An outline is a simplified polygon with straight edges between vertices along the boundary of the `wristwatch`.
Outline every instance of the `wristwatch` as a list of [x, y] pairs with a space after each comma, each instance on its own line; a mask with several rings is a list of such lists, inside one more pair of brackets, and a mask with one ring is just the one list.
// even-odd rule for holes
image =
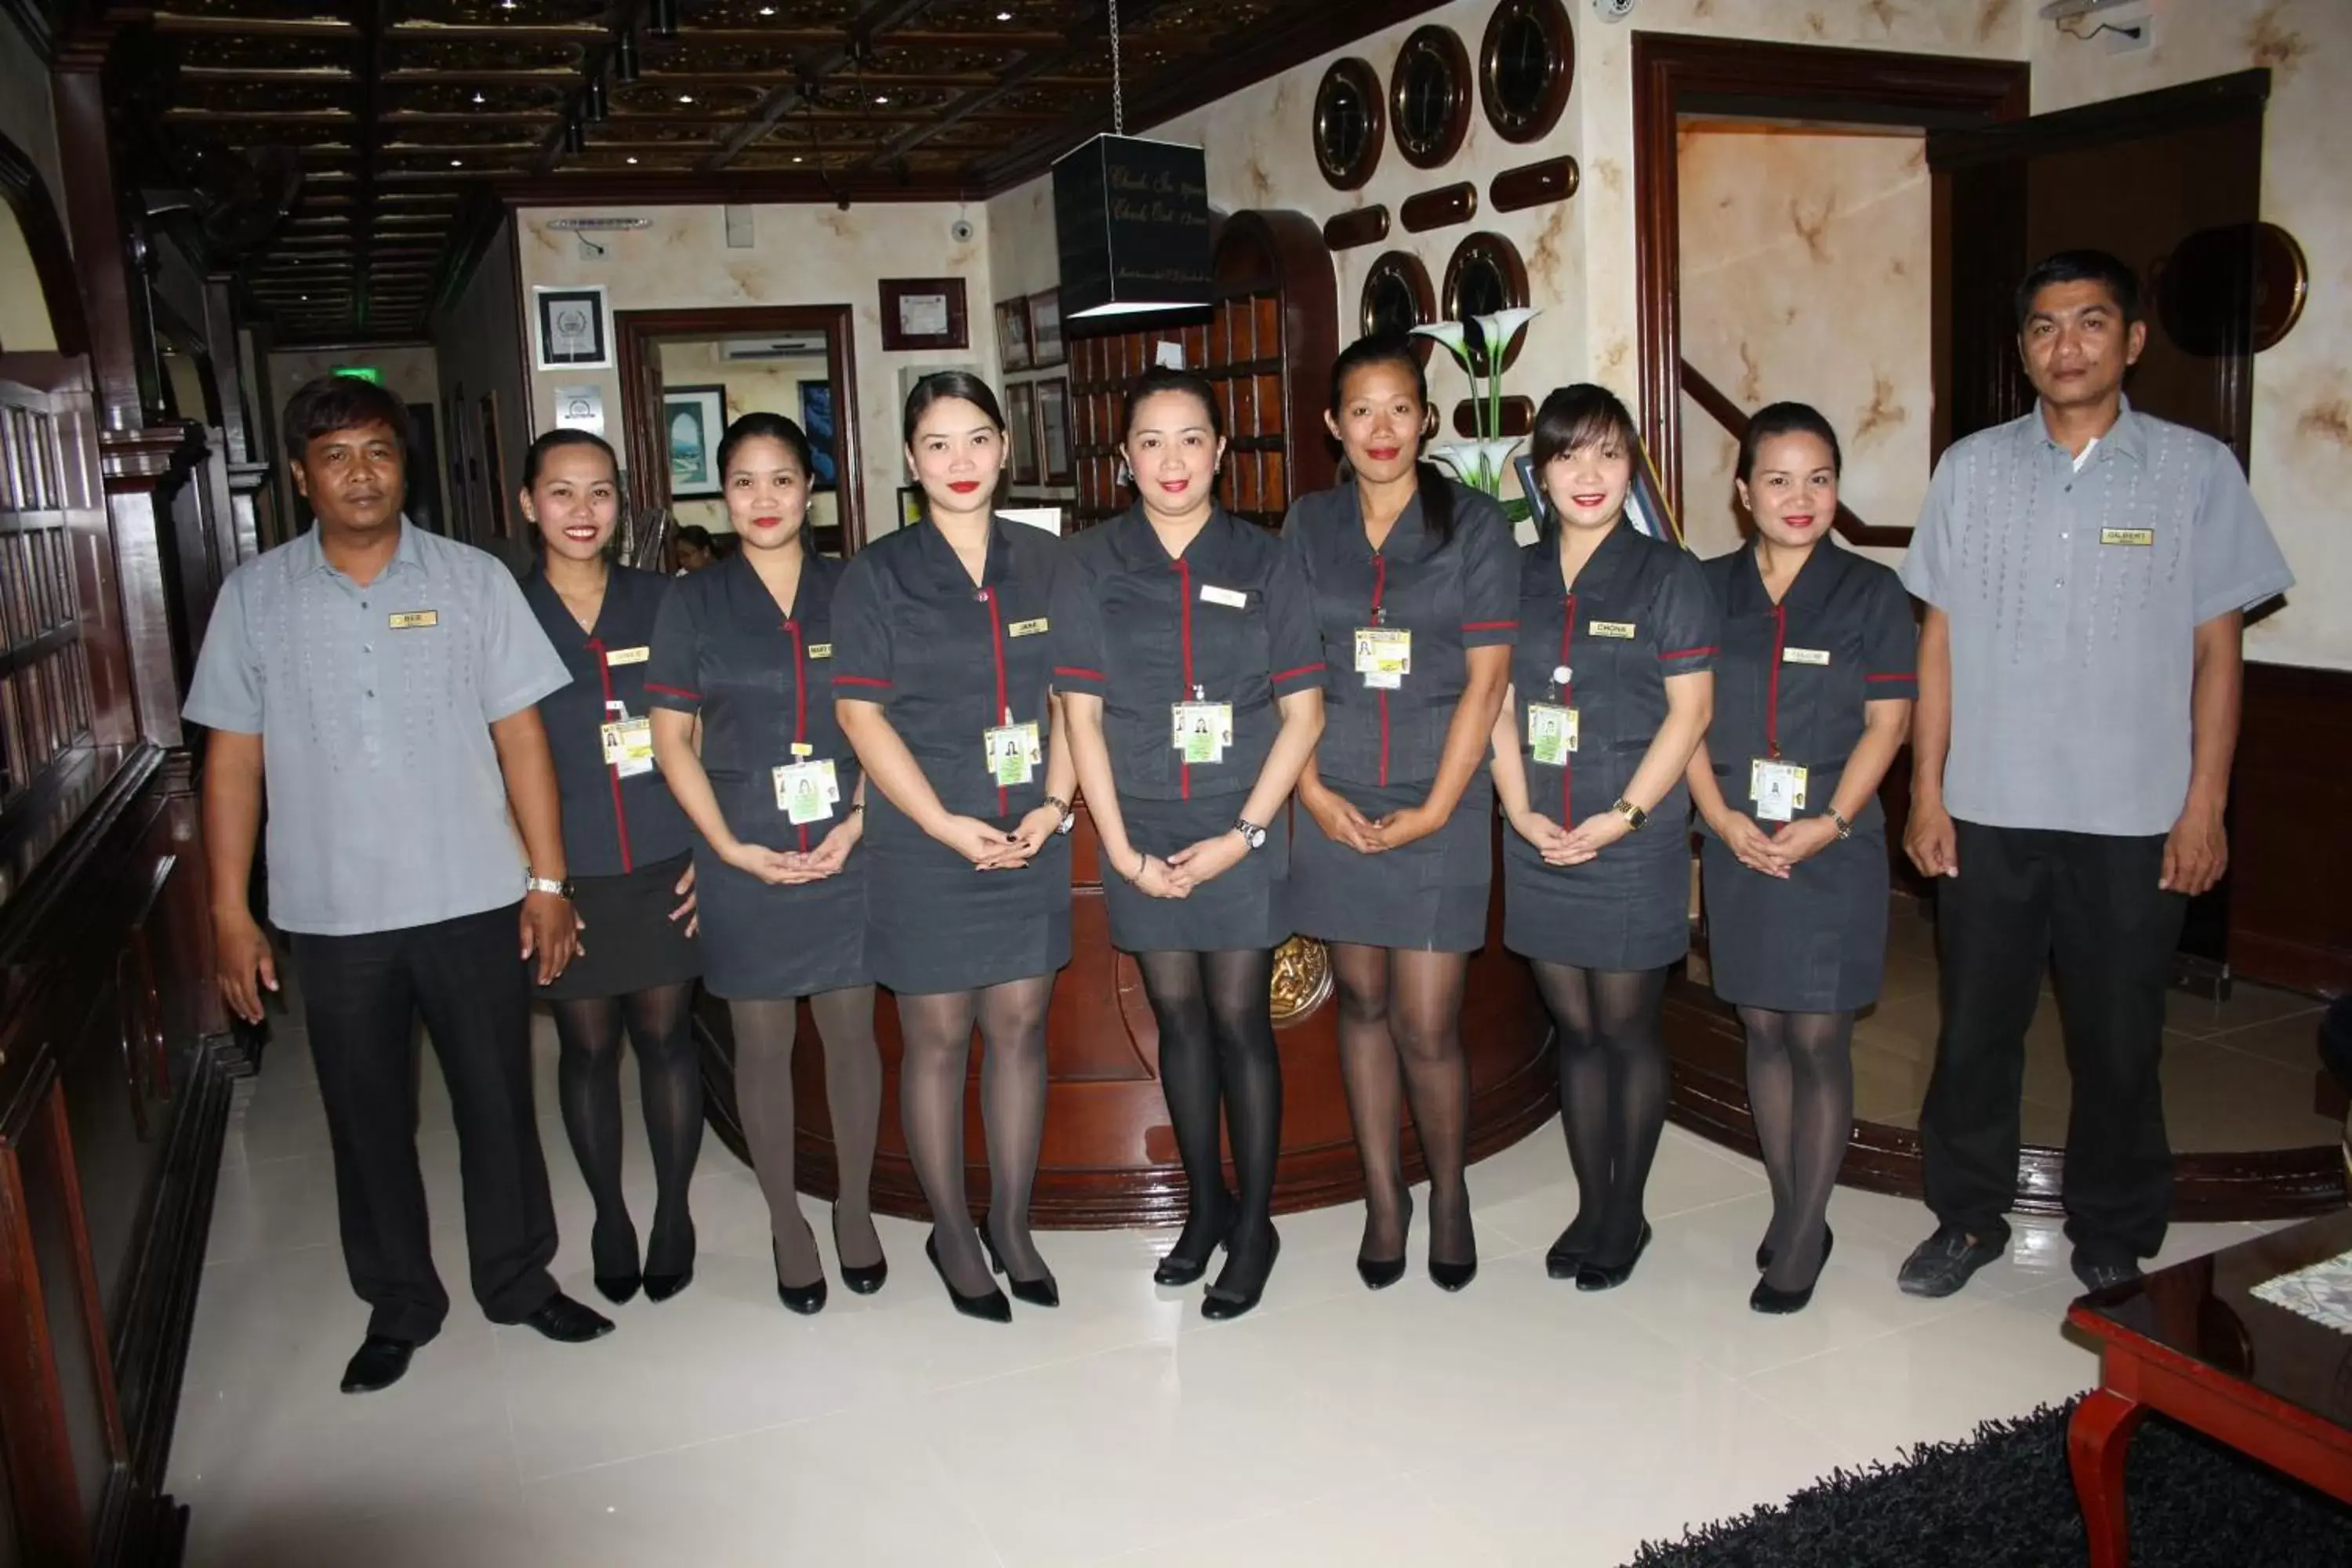
[[1835, 826], [1837, 838], [1841, 840], [1851, 839], [1852, 823], [1832, 805], [1825, 809], [1825, 815]]
[[552, 894], [569, 901], [574, 900], [574, 884], [568, 877], [561, 881], [528, 875], [526, 886], [529, 892]]
[[1055, 795], [1047, 795], [1042, 804], [1055, 808], [1062, 814], [1056, 827], [1056, 833], [1067, 834], [1073, 831], [1075, 825], [1075, 813], [1070, 804]]
[[1263, 848], [1266, 841], [1267, 830], [1263, 826], [1252, 823], [1245, 817], [1237, 817], [1233, 829], [1243, 837], [1247, 849], [1253, 852]]
[[1612, 804], [1611, 810], [1624, 819], [1631, 830], [1639, 831], [1647, 821], [1649, 814], [1622, 796]]

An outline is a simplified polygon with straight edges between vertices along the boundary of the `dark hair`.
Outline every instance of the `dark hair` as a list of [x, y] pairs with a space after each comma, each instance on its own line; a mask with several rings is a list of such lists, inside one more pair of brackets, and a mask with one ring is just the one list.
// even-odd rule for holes
[[1180, 394], [1195, 397], [1205, 406], [1213, 433], [1222, 440], [1225, 433], [1222, 410], [1212, 384], [1195, 372], [1157, 365], [1134, 378], [1127, 389], [1121, 444], [1133, 434], [1136, 412], [1145, 399], [1161, 394]]
[[568, 427], [559, 427], [541, 434], [530, 444], [524, 457], [521, 479], [522, 488], [528, 491], [535, 486], [546, 456], [556, 449], [570, 447], [592, 447], [601, 451], [614, 468], [616, 480], [619, 466], [614, 449], [601, 437], [585, 430]]
[[[1430, 404], [1426, 374], [1420, 356], [1406, 338], [1375, 333], [1358, 339], [1338, 356], [1331, 370], [1328, 408], [1334, 420], [1340, 416], [1348, 378], [1360, 371], [1378, 366], [1401, 366], [1412, 376], [1418, 401], [1426, 408]], [[1417, 489], [1424, 528], [1441, 543], [1451, 538], [1455, 522], [1455, 500], [1451, 480], [1434, 463], [1418, 457], [1415, 463]], [[1350, 469], [1342, 458], [1342, 479], [1349, 477]]]
[[902, 427], [902, 441], [910, 447], [921, 416], [938, 402], [953, 399], [972, 403], [1000, 430], [1006, 429], [1006, 421], [995, 393], [982, 378], [966, 370], [947, 370], [923, 375], [911, 389], [905, 405]]
[[706, 527], [697, 524], [682, 525], [675, 531], [674, 542], [677, 546], [692, 546], [709, 553], [715, 553], [713, 536]]
[[2020, 282], [2014, 299], [2015, 327], [2021, 334], [2032, 314], [2033, 300], [2042, 289], [2056, 284], [2088, 281], [2102, 285], [2110, 293], [2126, 325], [2141, 320], [2140, 289], [2137, 275], [2128, 264], [2105, 250], [2084, 248], [2054, 252], [2032, 267]]
[[1738, 454], [1736, 476], [1744, 482], [1750, 479], [1762, 443], [1773, 437], [1802, 433], [1815, 436], [1829, 448], [1832, 473], [1842, 475], [1842, 447], [1832, 425], [1819, 411], [1808, 405], [1796, 402], [1777, 402], [1765, 406], [1751, 416]]
[[[1616, 441], [1635, 463], [1642, 461], [1639, 428], [1624, 403], [1609, 389], [1589, 382], [1556, 388], [1548, 394], [1535, 415], [1529, 444], [1529, 455], [1540, 490], [1543, 472], [1555, 459], [1596, 442]], [[1548, 496], [1529, 496], [1539, 531], [1548, 534], [1558, 527], [1556, 509], [1549, 504]]]
[[281, 426], [286, 455], [292, 461], [305, 460], [310, 440], [336, 431], [381, 425], [390, 427], [404, 458], [408, 414], [405, 406], [395, 395], [376, 383], [356, 377], [330, 374], [313, 379], [295, 390], [286, 405]]
[[814, 480], [816, 471], [813, 447], [803, 429], [788, 416], [768, 411], [754, 411], [741, 415], [727, 426], [717, 451], [717, 469], [723, 480], [737, 450], [749, 439], [762, 438], [777, 441], [793, 453], [802, 468], [804, 479]]

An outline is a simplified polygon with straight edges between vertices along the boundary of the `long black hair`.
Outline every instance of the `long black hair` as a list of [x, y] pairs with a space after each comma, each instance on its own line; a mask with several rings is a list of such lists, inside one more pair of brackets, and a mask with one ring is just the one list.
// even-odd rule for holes
[[1749, 480], [1763, 442], [1774, 437], [1801, 433], [1816, 436], [1830, 450], [1832, 473], [1842, 477], [1843, 450], [1834, 429], [1825, 416], [1810, 405], [1787, 400], [1768, 405], [1752, 416], [1739, 446], [1735, 476], [1742, 481]]
[[[1528, 449], [1539, 489], [1546, 468], [1559, 457], [1593, 443], [1616, 443], [1634, 465], [1643, 462], [1638, 426], [1628, 408], [1615, 394], [1593, 383], [1579, 383], [1551, 390], [1538, 408], [1532, 427]], [[1539, 533], [1549, 536], [1559, 529], [1557, 510], [1545, 494], [1535, 508]]]
[[[1404, 369], [1412, 379], [1417, 399], [1426, 411], [1430, 405], [1426, 373], [1412, 344], [1402, 337], [1378, 334], [1360, 338], [1339, 355], [1332, 367], [1328, 407], [1334, 421], [1341, 417], [1348, 378], [1362, 369], [1392, 365]], [[1416, 457], [1416, 481], [1423, 525], [1440, 544], [1450, 539], [1456, 522], [1456, 505], [1452, 481], [1433, 462]], [[1342, 479], [1351, 478], [1351, 472], [1342, 458]]]
[[735, 454], [747, 440], [763, 438], [778, 441], [791, 452], [802, 468], [804, 483], [815, 477], [814, 455], [809, 438], [800, 425], [789, 417], [771, 411], [761, 410], [744, 413], [727, 426], [717, 451], [717, 470], [723, 479]]

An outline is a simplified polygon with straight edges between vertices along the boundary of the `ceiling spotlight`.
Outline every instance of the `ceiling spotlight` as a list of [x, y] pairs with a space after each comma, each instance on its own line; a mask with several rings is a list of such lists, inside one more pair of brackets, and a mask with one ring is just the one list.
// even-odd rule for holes
[[449, 162], [449, 166], [456, 168], [463, 166], [463, 160], [452, 158]]
[[472, 104], [477, 107], [484, 107], [487, 103], [487, 96], [478, 88], [473, 93], [471, 99]]
[[637, 164], [639, 161], [637, 157], [634, 155], [628, 155], [625, 160], [626, 163], [633, 165]]
[[654, 37], [667, 39], [678, 36], [679, 26], [677, 0], [652, 0], [647, 28]]
[[695, 100], [692, 94], [680, 93], [677, 98], [677, 102], [682, 105], [691, 105]]
[[803, 156], [795, 154], [791, 161], [795, 163], [799, 163], [804, 162]]
[[583, 102], [586, 119], [593, 122], [603, 123], [609, 119], [609, 104], [606, 88], [602, 75], [588, 77], [583, 90]]
[[1000, 22], [1007, 22], [1012, 20], [1013, 14], [1009, 11], [1001, 11], [996, 14], [995, 19]]
[[758, 15], [763, 17], [772, 17], [775, 14], [775, 7], [767, 5], [759, 7]]
[[874, 100], [877, 105], [887, 105], [889, 101], [887, 95], [877, 94]]

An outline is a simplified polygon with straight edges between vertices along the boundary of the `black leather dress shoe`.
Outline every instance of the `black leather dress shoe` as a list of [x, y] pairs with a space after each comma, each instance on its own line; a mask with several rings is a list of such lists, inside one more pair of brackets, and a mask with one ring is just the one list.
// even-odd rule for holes
[[1281, 1248], [1280, 1235], [1269, 1226], [1269, 1237], [1264, 1267], [1254, 1280], [1234, 1278], [1236, 1272], [1233, 1256], [1229, 1250], [1227, 1263], [1218, 1280], [1204, 1292], [1201, 1310], [1203, 1319], [1225, 1322], [1244, 1315], [1259, 1304]]
[[559, 1291], [520, 1321], [552, 1341], [564, 1343], [585, 1342], [611, 1332], [615, 1325], [601, 1314]]
[[950, 1278], [940, 1258], [934, 1235], [926, 1238], [925, 1251], [950, 1298], [951, 1303], [960, 1314], [981, 1321], [1009, 1324], [1012, 1321], [1011, 1304], [1003, 1294], [992, 1287], [979, 1295], [967, 1296], [958, 1291]]
[[2072, 1258], [2072, 1270], [2089, 1291], [2097, 1291], [2142, 1278], [2142, 1271], [2137, 1262], [2129, 1259], [2092, 1258], [2077, 1248]]
[[1958, 1226], [1945, 1224], [1915, 1248], [1898, 1270], [1898, 1287], [1905, 1293], [1933, 1299], [1947, 1297], [1959, 1290], [1978, 1270], [2005, 1255], [2009, 1239], [2006, 1230], [1997, 1237], [1976, 1237]]
[[1590, 1249], [1574, 1239], [1576, 1226], [1572, 1224], [1560, 1233], [1545, 1255], [1546, 1272], [1549, 1278], [1558, 1280], [1569, 1280], [1574, 1279]]
[[346, 1394], [373, 1393], [389, 1386], [404, 1377], [416, 1346], [415, 1342], [371, 1333], [349, 1362], [340, 1387]]

